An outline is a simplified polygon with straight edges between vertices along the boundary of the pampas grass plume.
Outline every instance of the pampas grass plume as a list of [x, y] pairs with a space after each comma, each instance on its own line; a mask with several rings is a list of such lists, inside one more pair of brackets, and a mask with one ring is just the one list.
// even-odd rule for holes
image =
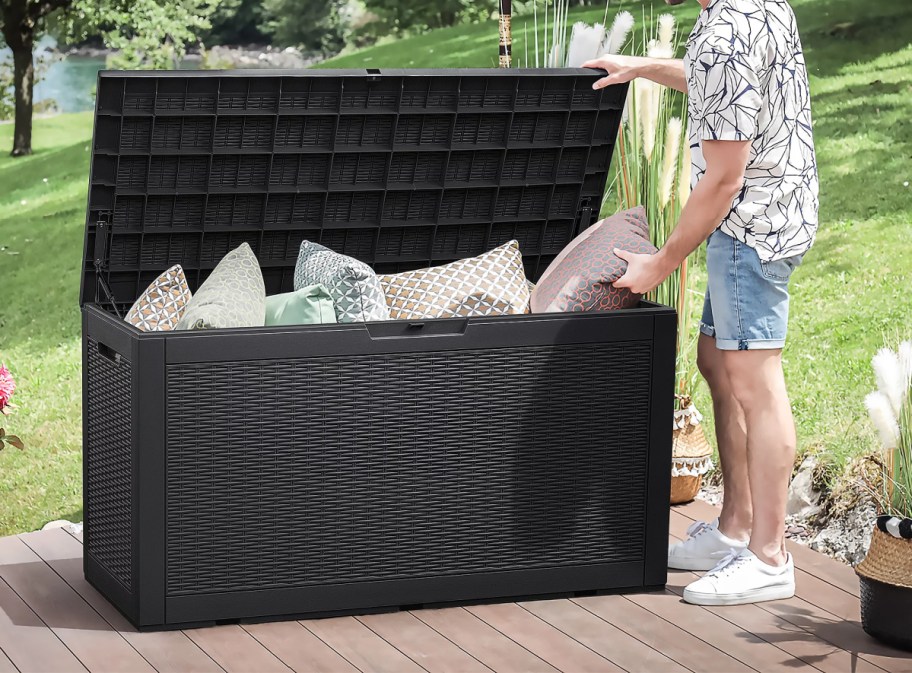
[[659, 204], [663, 208], [667, 205], [671, 197], [674, 186], [675, 175], [677, 170], [682, 125], [681, 118], [671, 117], [668, 122], [663, 157], [663, 164], [659, 187]]
[[634, 17], [630, 12], [625, 10], [616, 14], [606, 38], [603, 49], [603, 53], [610, 54], [619, 54], [627, 40], [628, 36], [634, 25]]
[[865, 402], [869, 415], [877, 430], [885, 450], [890, 451], [896, 448], [899, 442], [900, 430], [896, 418], [892, 412], [891, 403], [887, 396], [880, 390], [869, 394], [865, 397]]
[[601, 24], [596, 24], [589, 26], [583, 22], [576, 22], [573, 26], [569, 43], [566, 66], [573, 68], [580, 67], [584, 62], [596, 58], [600, 55], [600, 49], [605, 39], [605, 27]]
[[897, 353], [888, 348], [881, 348], [872, 359], [872, 363], [879, 392], [888, 400], [893, 413], [894, 418], [899, 418], [901, 406], [909, 384], [904, 379], [903, 367]]
[[658, 17], [658, 43], [673, 53], [673, 46], [675, 30], [675, 19], [671, 14], [665, 13]]
[[678, 195], [679, 201], [682, 207], [686, 204], [690, 194], [691, 188], [691, 178], [692, 162], [689, 142], [686, 138], [682, 150], [682, 161], [680, 174], [678, 184]]

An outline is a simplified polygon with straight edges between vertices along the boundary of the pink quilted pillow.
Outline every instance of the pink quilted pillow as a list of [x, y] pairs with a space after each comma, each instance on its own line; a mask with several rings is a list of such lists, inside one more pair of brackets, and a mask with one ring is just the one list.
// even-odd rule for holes
[[614, 248], [641, 254], [654, 254], [657, 250], [650, 241], [645, 209], [641, 206], [617, 213], [594, 224], [569, 243], [548, 267], [531, 294], [531, 309], [533, 313], [612, 310], [634, 307], [642, 297], [625, 289], [617, 289], [611, 284], [626, 272], [627, 263], [614, 254]]

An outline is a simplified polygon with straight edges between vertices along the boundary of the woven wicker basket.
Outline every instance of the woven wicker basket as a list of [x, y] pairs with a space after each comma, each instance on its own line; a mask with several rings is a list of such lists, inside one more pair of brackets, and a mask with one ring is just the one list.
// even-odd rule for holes
[[903, 649], [912, 650], [912, 635], [908, 623], [908, 615], [912, 614], [912, 540], [898, 538], [875, 527], [867, 557], [854, 568], [860, 579], [860, 590], [862, 625], [866, 632], [878, 639]]
[[704, 434], [701, 422], [702, 418], [693, 406], [690, 399], [685, 396], [677, 396], [679, 410], [675, 412], [675, 425], [673, 433], [672, 472], [670, 503], [675, 504], [685, 503], [694, 499], [700, 490], [703, 474], [712, 467], [711, 459], [713, 451]]

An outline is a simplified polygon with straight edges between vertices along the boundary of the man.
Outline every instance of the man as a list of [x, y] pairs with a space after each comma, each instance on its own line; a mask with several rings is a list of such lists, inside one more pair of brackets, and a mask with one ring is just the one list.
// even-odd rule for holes
[[710, 571], [685, 589], [684, 600], [698, 604], [727, 605], [793, 597], [795, 568], [784, 546], [785, 509], [796, 444], [794, 423], [784, 381], [781, 355], [786, 336], [790, 275], [812, 244], [817, 229], [818, 183], [812, 136], [807, 73], [793, 12], [785, 0], [699, 0], [703, 10], [688, 40], [683, 61], [608, 55], [583, 65], [608, 71], [595, 88], [643, 77], [687, 93], [693, 189], [676, 228], [662, 249], [653, 256], [616, 251], [629, 264], [626, 274], [614, 284], [640, 293], [654, 289], [707, 237], [707, 285], [698, 350], [698, 367], [711, 387], [725, 496], [719, 520], [692, 525], [687, 540], [669, 547], [669, 568]]

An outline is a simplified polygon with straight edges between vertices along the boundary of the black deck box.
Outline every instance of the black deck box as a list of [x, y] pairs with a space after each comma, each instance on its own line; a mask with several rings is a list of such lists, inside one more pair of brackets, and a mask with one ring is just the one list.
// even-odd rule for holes
[[665, 585], [676, 316], [671, 309], [643, 302], [635, 309], [605, 313], [536, 315], [144, 334], [120, 318], [155, 275], [181, 262], [193, 291], [229, 249], [248, 241], [260, 259], [268, 293], [290, 290], [298, 248], [305, 237], [370, 263], [379, 271], [406, 270], [476, 255], [515, 237], [520, 242], [529, 278], [535, 280], [566, 243], [598, 217], [627, 87], [593, 91], [594, 70], [552, 70], [101, 72], [98, 83], [83, 275], [85, 572], [87, 579], [140, 628], [166, 628], [219, 621], [325, 615], [507, 598], [655, 588]]

